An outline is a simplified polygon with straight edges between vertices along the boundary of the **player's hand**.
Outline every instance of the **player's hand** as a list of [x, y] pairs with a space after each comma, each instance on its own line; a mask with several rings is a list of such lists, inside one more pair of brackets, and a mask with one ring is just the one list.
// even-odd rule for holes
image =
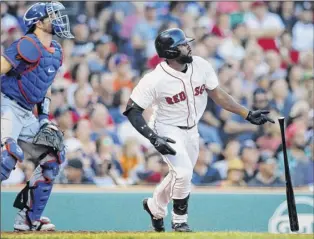
[[156, 137], [151, 138], [150, 141], [153, 144], [157, 151], [164, 155], [168, 154], [175, 155], [176, 153], [176, 151], [167, 143], [176, 143], [175, 141], [170, 138], [166, 137], [154, 136]]
[[269, 114], [269, 111], [265, 110], [257, 110], [255, 111], [250, 111], [246, 119], [247, 120], [251, 123], [257, 125], [261, 125], [267, 122], [275, 123], [274, 120], [273, 120], [266, 115]]

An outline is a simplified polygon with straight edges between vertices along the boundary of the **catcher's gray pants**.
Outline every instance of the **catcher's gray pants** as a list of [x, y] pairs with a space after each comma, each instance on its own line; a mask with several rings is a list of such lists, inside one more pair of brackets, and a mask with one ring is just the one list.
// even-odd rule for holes
[[28, 142], [32, 142], [33, 138], [38, 131], [40, 127], [38, 119], [34, 115], [31, 111], [25, 109], [20, 106], [14, 101], [13, 101], [1, 93], [1, 142], [4, 142], [6, 138], [10, 137], [17, 141], [19, 139]]

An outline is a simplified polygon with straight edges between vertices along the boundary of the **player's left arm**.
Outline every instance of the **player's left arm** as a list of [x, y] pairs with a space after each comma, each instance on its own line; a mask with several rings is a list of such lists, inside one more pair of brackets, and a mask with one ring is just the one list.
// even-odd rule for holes
[[266, 115], [270, 112], [269, 111], [263, 110], [259, 110], [253, 111], [249, 110], [245, 107], [236, 102], [232, 96], [227, 93], [219, 86], [217, 86], [217, 87], [211, 90], [206, 89], [208, 94], [215, 103], [219, 105], [226, 110], [239, 115], [241, 116], [253, 124], [260, 125], [265, 123], [268, 121], [272, 123], [276, 123]]

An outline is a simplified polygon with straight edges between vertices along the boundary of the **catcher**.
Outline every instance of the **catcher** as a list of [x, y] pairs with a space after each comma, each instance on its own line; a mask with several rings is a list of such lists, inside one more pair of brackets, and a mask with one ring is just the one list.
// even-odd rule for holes
[[[44, 231], [51, 231], [56, 229], [47, 217], [41, 217], [46, 206], [53, 186], [54, 179], [58, 174], [60, 166], [65, 159], [65, 155], [62, 132], [48, 120], [50, 99], [49, 98], [50, 93], [49, 89], [62, 63], [62, 50], [60, 45], [52, 39], [53, 35], [63, 38], [73, 38], [70, 29], [68, 16], [61, 13], [65, 8], [60, 2], [46, 3], [41, 2], [33, 5], [27, 10], [24, 16], [24, 22], [28, 30], [25, 35], [10, 45], [1, 56], [1, 177], [1, 181], [6, 180], [17, 163], [27, 159], [33, 161], [37, 167], [25, 187], [17, 196], [13, 206], [20, 209], [15, 219], [14, 230], [23, 231], [33, 230]], [[35, 117], [32, 111], [36, 104], [39, 117]]]

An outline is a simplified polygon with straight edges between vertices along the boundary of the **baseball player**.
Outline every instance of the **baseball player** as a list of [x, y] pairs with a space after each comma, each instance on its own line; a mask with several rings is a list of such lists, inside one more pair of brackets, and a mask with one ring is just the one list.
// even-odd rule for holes
[[[52, 39], [53, 34], [63, 38], [73, 38], [70, 29], [68, 17], [60, 12], [66, 8], [58, 2], [50, 3], [36, 3], [27, 10], [24, 16], [24, 22], [28, 30], [26, 34], [6, 49], [1, 57], [1, 181], [6, 180], [18, 161], [22, 162], [26, 159], [32, 160], [37, 166], [31, 178], [27, 183], [25, 187], [17, 196], [13, 206], [20, 209], [15, 219], [14, 229], [19, 231], [36, 230], [55, 230], [55, 226], [45, 217], [41, 217], [51, 193], [53, 182], [59, 171], [60, 165], [65, 159], [63, 136], [59, 129], [48, 120], [50, 99], [49, 98], [49, 89], [62, 63], [62, 50], [60, 45]], [[36, 104], [39, 117], [37, 119], [32, 112]]]
[[[154, 230], [160, 232], [165, 231], [163, 219], [167, 214], [167, 204], [173, 200], [172, 221], [172, 230], [180, 232], [188, 232], [192, 231], [187, 223], [188, 215], [188, 203], [191, 187], [191, 180], [194, 166], [198, 157], [199, 149], [199, 137], [197, 125], [205, 109], [207, 102], [207, 94], [211, 97], [215, 103], [227, 110], [240, 115], [253, 124], [260, 125], [273, 120], [267, 117], [268, 111], [251, 111], [240, 105], [220, 87], [217, 77], [210, 63], [198, 56], [192, 56], [189, 43], [195, 39], [187, 38], [182, 30], [174, 28], [161, 32], [155, 40], [155, 47], [159, 57], [167, 59], [162, 62], [152, 71], [144, 75], [132, 92], [124, 114], [127, 116], [133, 127], [150, 141], [155, 148], [162, 154], [169, 167], [169, 173], [156, 188], [152, 197], [143, 200], [143, 206], [150, 216]], [[148, 125], [143, 118], [142, 112], [150, 105], [155, 109]]]

